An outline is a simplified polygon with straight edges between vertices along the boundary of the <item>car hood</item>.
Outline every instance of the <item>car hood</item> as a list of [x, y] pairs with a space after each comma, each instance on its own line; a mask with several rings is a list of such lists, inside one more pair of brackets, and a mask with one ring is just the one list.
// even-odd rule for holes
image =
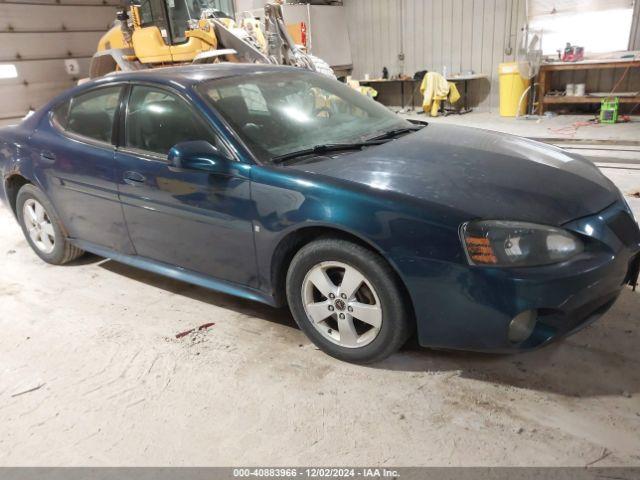
[[373, 147], [353, 154], [319, 158], [310, 163], [294, 165], [292, 168], [367, 185], [376, 189], [393, 191], [457, 210], [470, 218], [507, 219], [557, 225], [598, 212], [618, 200], [617, 189], [592, 163], [555, 147], [520, 137], [473, 128], [431, 124], [419, 131], [377, 147]]

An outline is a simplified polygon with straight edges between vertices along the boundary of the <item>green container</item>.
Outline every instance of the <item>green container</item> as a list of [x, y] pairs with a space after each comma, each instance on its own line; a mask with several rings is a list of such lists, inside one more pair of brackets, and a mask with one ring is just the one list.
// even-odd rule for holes
[[600, 115], [600, 123], [605, 124], [615, 124], [618, 118], [619, 102], [618, 96], [612, 99], [608, 98], [604, 98], [602, 101]]

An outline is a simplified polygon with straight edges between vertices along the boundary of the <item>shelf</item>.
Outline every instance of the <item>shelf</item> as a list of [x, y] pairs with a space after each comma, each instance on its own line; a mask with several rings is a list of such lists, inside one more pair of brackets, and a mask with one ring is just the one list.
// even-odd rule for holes
[[[544, 114], [546, 108], [550, 105], [570, 105], [587, 104], [596, 105], [602, 103], [602, 97], [578, 96], [553, 96], [548, 94], [551, 86], [551, 78], [554, 72], [563, 71], [612, 69], [636, 69], [640, 68], [640, 59], [602, 59], [600, 60], [587, 60], [579, 62], [563, 62], [541, 65], [538, 80], [538, 98], [540, 99], [537, 110], [539, 114]], [[640, 104], [640, 95], [632, 97], [618, 97], [621, 104]]]
[[640, 67], [640, 60], [622, 59], [617, 60], [601, 61], [564, 62], [561, 63], [541, 64], [541, 70], [552, 71], [575, 70], [605, 69], [614, 68]]
[[[543, 98], [542, 103], [547, 104], [598, 104], [602, 102], [602, 97], [578, 96], [553, 96], [547, 95]], [[635, 96], [633, 97], [619, 97], [619, 103], [640, 103], [640, 96]], [[607, 98], [613, 98], [615, 95]]]

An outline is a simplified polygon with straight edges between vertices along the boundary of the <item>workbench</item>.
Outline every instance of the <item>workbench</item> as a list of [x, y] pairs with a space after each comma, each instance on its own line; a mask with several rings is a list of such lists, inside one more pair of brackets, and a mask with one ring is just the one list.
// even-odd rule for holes
[[463, 85], [463, 89], [458, 89], [461, 96], [460, 102], [461, 102], [460, 108], [445, 110], [445, 114], [450, 113], [454, 113], [463, 114], [471, 112], [473, 110], [468, 105], [468, 82], [474, 80], [488, 79], [487, 74], [477, 73], [473, 73], [471, 74], [462, 74], [447, 76], [446, 79], [448, 82], [455, 83], [461, 82]]
[[[397, 85], [400, 93], [400, 104], [402, 112], [410, 105], [412, 110], [416, 110], [416, 96], [418, 96], [421, 83], [411, 78], [403, 79], [379, 79], [359, 80], [361, 86], [369, 86], [377, 90], [382, 94], [380, 87], [384, 85]], [[461, 108], [454, 111], [461, 114], [470, 112], [472, 109], [468, 107], [468, 82], [473, 80], [484, 79], [488, 78], [487, 75], [479, 73], [475, 74], [460, 74], [447, 76], [446, 81], [457, 83], [462, 83], [463, 87], [460, 92], [461, 96]], [[410, 98], [405, 97], [409, 94]], [[385, 105], [386, 103], [381, 101]]]
[[[553, 72], [564, 71], [590, 70], [595, 69], [615, 69], [640, 68], [640, 60], [636, 59], [613, 59], [609, 60], [587, 60], [576, 62], [559, 62], [549, 63], [541, 65], [538, 77], [538, 113], [543, 115], [548, 105], [557, 104], [601, 104], [602, 97], [591, 96], [587, 95], [583, 96], [557, 96], [548, 94], [551, 87], [551, 81], [550, 77]], [[640, 103], [640, 96], [634, 96], [630, 97], [619, 97], [619, 102], [633, 104]], [[616, 96], [614, 91], [612, 97]]]
[[[359, 80], [360, 85], [371, 87], [378, 91], [380, 97], [382, 93], [380, 86], [385, 85], [397, 85], [399, 88], [401, 108], [403, 111], [410, 102], [412, 110], [415, 110], [416, 81], [410, 77], [405, 79], [381, 79]], [[411, 96], [409, 101], [405, 100], [407, 87]]]

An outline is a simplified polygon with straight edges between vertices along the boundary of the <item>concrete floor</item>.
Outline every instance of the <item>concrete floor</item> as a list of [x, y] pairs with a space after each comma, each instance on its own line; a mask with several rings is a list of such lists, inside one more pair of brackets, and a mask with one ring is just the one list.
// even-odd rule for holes
[[[318, 351], [297, 329], [288, 313], [214, 293], [90, 255], [64, 268], [45, 265], [29, 249], [10, 213], [0, 206], [0, 465], [383, 465], [406, 466], [429, 465], [640, 465], [640, 361], [638, 357], [640, 294], [627, 289], [612, 310], [595, 324], [563, 342], [516, 357], [439, 352], [410, 347], [374, 367], [361, 367], [339, 362]], [[606, 170], [616, 181], [640, 187], [632, 169]], [[176, 334], [213, 321], [211, 328], [176, 339]]]
[[583, 126], [595, 117], [591, 115], [558, 115], [550, 117], [539, 117], [535, 119], [516, 119], [508, 117], [501, 117], [495, 113], [481, 112], [472, 112], [464, 115], [453, 114], [446, 116], [432, 117], [422, 114], [405, 114], [409, 117], [436, 123], [445, 123], [469, 126], [499, 131], [527, 137], [544, 138], [599, 140], [615, 140], [640, 142], [640, 116], [633, 116], [629, 123], [603, 124], [592, 124]]

